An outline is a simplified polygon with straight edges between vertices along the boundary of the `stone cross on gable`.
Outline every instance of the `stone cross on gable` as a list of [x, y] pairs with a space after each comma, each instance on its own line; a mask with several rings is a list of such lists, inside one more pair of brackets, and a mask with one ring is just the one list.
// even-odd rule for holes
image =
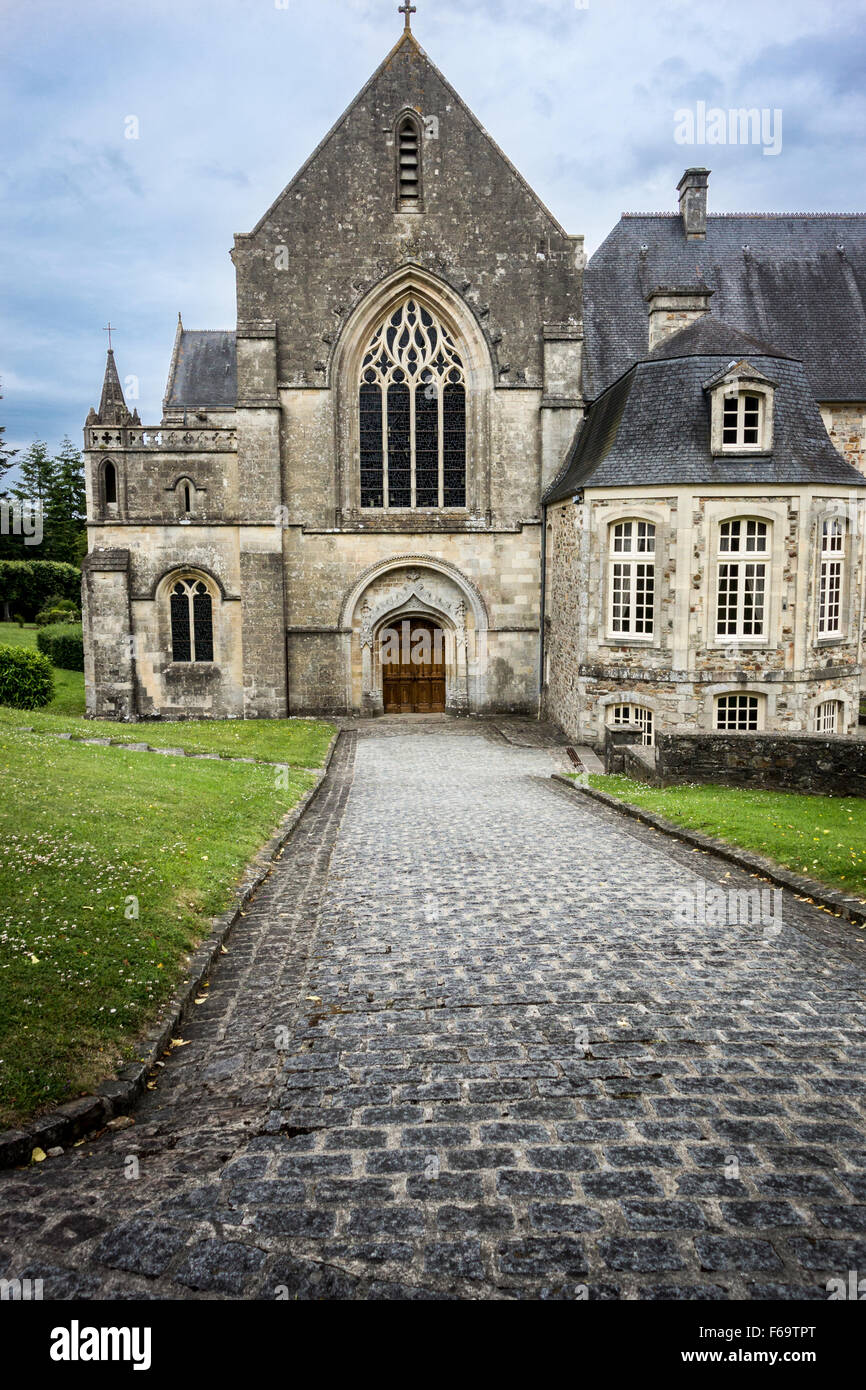
[[417, 13], [417, 7], [407, 0], [404, 4], [400, 6], [398, 12], [405, 16], [405, 32], [411, 32], [411, 15]]

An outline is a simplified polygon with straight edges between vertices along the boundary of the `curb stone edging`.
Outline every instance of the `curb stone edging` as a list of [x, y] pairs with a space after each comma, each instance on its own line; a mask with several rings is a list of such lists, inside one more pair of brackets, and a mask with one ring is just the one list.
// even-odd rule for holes
[[232, 906], [212, 921], [212, 932], [190, 958], [187, 976], [168, 1004], [160, 1022], [136, 1047], [137, 1060], [124, 1066], [115, 1078], [101, 1082], [94, 1095], [80, 1097], [33, 1121], [25, 1129], [0, 1132], [0, 1169], [22, 1166], [29, 1162], [34, 1148], [66, 1147], [132, 1109], [143, 1095], [148, 1076], [174, 1036], [219, 957], [225, 943], [249, 902], [269, 875], [306, 811], [317, 797], [328, 774], [342, 731], [338, 729], [333, 735], [315, 783], [283, 820], [279, 829], [246, 866]]
[[621, 800], [598, 789], [580, 784], [556, 772], [551, 779], [572, 793], [587, 796], [625, 816], [650, 826], [693, 847], [710, 852], [751, 874], [756, 874], [794, 893], [797, 897], [810, 899], [814, 905], [859, 926], [866, 924], [866, 904], [861, 899], [847, 896], [813, 879], [798, 875], [769, 859], [682, 826], [650, 811]]

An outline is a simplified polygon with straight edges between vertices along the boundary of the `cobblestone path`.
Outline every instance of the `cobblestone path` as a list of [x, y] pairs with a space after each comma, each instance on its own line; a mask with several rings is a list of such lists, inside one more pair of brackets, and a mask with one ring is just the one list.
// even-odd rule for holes
[[46, 1298], [751, 1298], [827, 1298], [826, 1281], [866, 1269], [866, 978], [860, 934], [785, 894], [781, 925], [692, 926], [676, 920], [677, 894], [762, 886], [718, 861], [553, 788], [549, 752], [507, 743], [494, 729], [447, 724], [402, 734], [392, 726], [344, 735], [328, 782], [230, 944], [204, 1004], [130, 1127], [35, 1167], [0, 1175], [0, 1267], [6, 1276], [43, 1277]]

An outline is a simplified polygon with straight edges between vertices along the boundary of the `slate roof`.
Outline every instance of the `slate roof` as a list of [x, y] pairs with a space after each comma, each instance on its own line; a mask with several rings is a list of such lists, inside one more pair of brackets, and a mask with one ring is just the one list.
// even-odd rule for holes
[[[830, 442], [802, 363], [759, 344], [761, 351], [743, 350], [751, 340], [722, 324], [700, 321], [673, 336], [616, 380], [593, 403], [559, 475], [545, 495], [546, 504], [571, 496], [580, 488], [760, 483], [769, 485], [822, 484], [844, 487], [866, 487], [866, 478], [842, 457]], [[713, 457], [710, 447], [710, 397], [704, 386], [742, 358], [776, 384], [772, 454]], [[706, 352], [707, 343], [724, 346], [725, 351]]]
[[210, 331], [188, 330], [180, 328], [177, 336], [164, 401], [164, 410], [201, 409], [208, 407], [235, 407], [237, 398], [236, 334], [232, 331]]
[[705, 241], [686, 241], [680, 214], [625, 214], [589, 262], [585, 273], [586, 395], [591, 400], [646, 353], [648, 328], [647, 293], [658, 285], [693, 285], [701, 280], [713, 290], [712, 313], [738, 330], [801, 358], [817, 401], [866, 401], [866, 214], [709, 214]]

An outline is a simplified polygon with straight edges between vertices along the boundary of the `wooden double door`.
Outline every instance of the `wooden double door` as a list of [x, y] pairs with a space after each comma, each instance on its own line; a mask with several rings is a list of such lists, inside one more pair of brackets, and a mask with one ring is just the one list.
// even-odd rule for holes
[[383, 682], [384, 709], [386, 713], [426, 713], [445, 712], [446, 706], [445, 634], [437, 624], [421, 619], [403, 619], [387, 629], [380, 635]]

